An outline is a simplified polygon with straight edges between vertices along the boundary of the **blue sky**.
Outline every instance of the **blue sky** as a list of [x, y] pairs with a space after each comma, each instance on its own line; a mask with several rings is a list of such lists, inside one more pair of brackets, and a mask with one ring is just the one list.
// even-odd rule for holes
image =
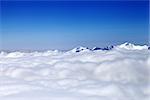
[[138, 44], [144, 44], [148, 43], [148, 23], [149, 19], [148, 6], [148, 1], [88, 1], [73, 1], [75, 2], [67, 1], [19, 1], [1, 1], [1, 26], [2, 45], [0, 49], [13, 50], [25, 49], [34, 50], [57, 49], [61, 49], [63, 50], [70, 49], [79, 45], [91, 47], [96, 46], [104, 46], [112, 44], [119, 44], [127, 41]]

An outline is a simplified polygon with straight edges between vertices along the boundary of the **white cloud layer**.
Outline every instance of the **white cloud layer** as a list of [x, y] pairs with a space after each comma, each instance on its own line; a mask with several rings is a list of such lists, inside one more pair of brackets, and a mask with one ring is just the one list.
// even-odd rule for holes
[[80, 52], [76, 52], [75, 53], [76, 49], [66, 52], [53, 51], [39, 52], [32, 52], [28, 53], [22, 52], [13, 52], [9, 53], [3, 52], [0, 53], [0, 100], [148, 100], [150, 97], [150, 74], [149, 76], [150, 68], [150, 51], [147, 46], [136, 46], [132, 44], [121, 44], [123, 45], [116, 46], [112, 49], [107, 51], [108, 50], [97, 50], [93, 51], [86, 48], [82, 48]]

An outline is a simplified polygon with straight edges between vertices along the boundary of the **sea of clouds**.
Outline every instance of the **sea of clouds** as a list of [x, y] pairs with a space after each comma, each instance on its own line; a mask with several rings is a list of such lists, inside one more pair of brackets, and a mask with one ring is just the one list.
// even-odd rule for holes
[[82, 47], [80, 52], [76, 52], [76, 49], [64, 52], [55, 50], [56, 51], [34, 52], [9, 52], [11, 53], [3, 52], [0, 53], [0, 100], [149, 100], [150, 98], [150, 51], [147, 46], [141, 46], [130, 44], [124, 44], [116, 46], [110, 50], [90, 50], [86, 48]]

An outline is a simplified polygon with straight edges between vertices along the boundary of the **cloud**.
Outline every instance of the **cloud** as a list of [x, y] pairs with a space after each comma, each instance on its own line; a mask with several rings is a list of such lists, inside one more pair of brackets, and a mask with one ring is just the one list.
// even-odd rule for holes
[[[35, 100], [33, 99], [43, 100], [44, 97], [45, 99], [62, 100], [64, 97], [64, 100], [101, 100], [147, 100], [150, 96], [150, 88], [149, 84], [150, 80], [149, 74], [150, 70], [150, 51], [145, 47], [126, 44], [120, 46], [116, 46], [110, 50], [94, 50], [96, 51], [88, 50], [83, 50], [80, 52], [71, 51], [67, 52], [56, 51], [34, 52], [27, 53], [23, 52], [10, 52], [12, 53], [1, 52], [0, 57], [0, 98], [4, 100], [17, 100], [17, 98], [21, 96], [23, 100], [30, 99]], [[34, 98], [31, 96], [34, 95]]]

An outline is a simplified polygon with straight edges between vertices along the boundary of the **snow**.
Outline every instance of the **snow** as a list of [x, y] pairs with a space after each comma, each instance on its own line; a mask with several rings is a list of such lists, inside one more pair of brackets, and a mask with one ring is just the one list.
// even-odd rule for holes
[[123, 44], [118, 46], [119, 48], [123, 48], [129, 50], [139, 50], [148, 49], [148, 46], [144, 45], [145, 46], [135, 45], [127, 42]]
[[148, 50], [148, 46], [144, 45], [145, 46], [136, 45], [129, 43], [125, 43], [114, 47], [109, 50], [97, 50], [89, 49], [85, 47], [79, 47], [69, 51], [64, 52], [56, 50], [54, 51], [51, 50], [43, 52], [19, 52], [19, 51], [7, 53], [8, 52], [1, 52], [0, 55], [0, 100], [149, 100], [150, 96], [150, 78], [149, 74], [150, 70], [150, 51]]
[[89, 51], [90, 50], [86, 47], [78, 46], [80, 47], [77, 47], [69, 51], [70, 52], [74, 53], [79, 52], [85, 51]]

